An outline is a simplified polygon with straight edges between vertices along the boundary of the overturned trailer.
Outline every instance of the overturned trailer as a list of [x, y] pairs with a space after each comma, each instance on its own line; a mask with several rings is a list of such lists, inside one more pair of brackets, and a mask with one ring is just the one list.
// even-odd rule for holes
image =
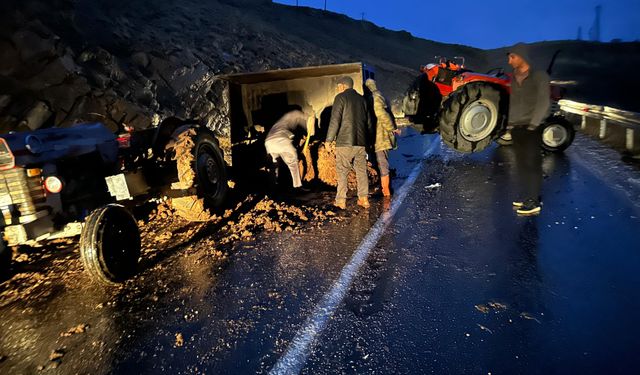
[[230, 129], [230, 148], [225, 150], [225, 159], [233, 168], [235, 178], [242, 179], [245, 175], [253, 179], [265, 163], [264, 137], [273, 124], [284, 114], [293, 108], [298, 108], [309, 115], [313, 114], [317, 119], [316, 138], [324, 140], [328, 126], [333, 102], [336, 95], [336, 83], [339, 78], [345, 76], [351, 77], [354, 82], [354, 89], [364, 95], [364, 82], [369, 78], [375, 78], [375, 71], [364, 63], [340, 64], [275, 70], [253, 73], [245, 73], [228, 75], [219, 77], [226, 82], [225, 94], [227, 98]]

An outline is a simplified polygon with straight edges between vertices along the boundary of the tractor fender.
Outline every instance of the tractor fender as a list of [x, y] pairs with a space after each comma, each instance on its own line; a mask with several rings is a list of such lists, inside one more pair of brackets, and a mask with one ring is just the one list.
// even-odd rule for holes
[[176, 139], [180, 133], [192, 127], [199, 127], [200, 125], [194, 120], [186, 120], [175, 117], [169, 117], [160, 123], [155, 130], [152, 142], [152, 148], [155, 155], [164, 155], [164, 153], [169, 147], [169, 143]]
[[453, 92], [459, 89], [465, 85], [474, 82], [485, 82], [510, 95], [510, 87], [511, 81], [510, 79], [500, 78], [493, 76], [484, 74], [476, 73], [465, 72], [460, 75], [461, 80], [453, 79]]
[[176, 143], [180, 138], [181, 134], [192, 129], [197, 133], [207, 133], [211, 135], [214, 139], [217, 144], [218, 140], [213, 132], [197, 123], [185, 123], [175, 128], [171, 134], [169, 138], [163, 145], [164, 151], [166, 151], [174, 148]]

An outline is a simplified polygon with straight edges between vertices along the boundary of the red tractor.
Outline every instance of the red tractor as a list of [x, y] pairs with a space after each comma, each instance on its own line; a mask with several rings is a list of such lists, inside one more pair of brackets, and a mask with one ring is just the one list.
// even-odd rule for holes
[[[437, 57], [436, 62], [420, 68], [421, 73], [408, 90], [403, 100], [403, 111], [412, 122], [424, 125], [425, 131], [439, 131], [444, 142], [451, 147], [462, 152], [475, 152], [483, 150], [494, 140], [503, 145], [511, 143], [511, 136], [506, 127], [508, 115], [509, 97], [512, 77], [501, 68], [492, 69], [484, 74], [474, 72], [465, 68], [463, 57], [451, 59]], [[572, 143], [575, 133], [573, 125], [558, 113], [556, 105], [552, 105], [551, 116], [542, 124], [543, 149], [559, 153], [564, 150]], [[563, 96], [562, 88], [552, 85], [550, 95], [554, 104]], [[550, 71], [558, 52], [555, 53], [548, 71]]]

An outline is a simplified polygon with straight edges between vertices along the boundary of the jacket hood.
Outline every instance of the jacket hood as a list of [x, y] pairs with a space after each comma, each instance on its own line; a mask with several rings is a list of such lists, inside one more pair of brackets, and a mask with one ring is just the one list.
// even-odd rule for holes
[[529, 65], [533, 65], [529, 53], [529, 46], [523, 43], [517, 43], [517, 44], [508, 49], [507, 55], [512, 54], [514, 54], [519, 56], [525, 60]]
[[372, 79], [370, 78], [365, 81], [365, 84], [368, 89], [369, 87], [370, 92], [371, 90], [372, 92], [377, 90], [377, 87], [376, 82]]

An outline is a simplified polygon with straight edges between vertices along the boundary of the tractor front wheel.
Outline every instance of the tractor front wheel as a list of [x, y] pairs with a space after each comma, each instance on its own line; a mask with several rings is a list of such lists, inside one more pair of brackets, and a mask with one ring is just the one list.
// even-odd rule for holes
[[548, 119], [542, 126], [542, 148], [547, 151], [554, 152], [562, 152], [571, 145], [575, 137], [575, 130], [572, 124], [563, 117], [555, 116]]
[[129, 211], [119, 204], [109, 204], [93, 211], [87, 218], [81, 233], [80, 242], [81, 258], [85, 269], [90, 275], [92, 279], [104, 284], [112, 284], [121, 283], [135, 274], [140, 256], [141, 241], [136, 221]]
[[504, 123], [508, 99], [500, 90], [489, 84], [482, 82], [473, 82], [465, 85], [450, 95], [443, 105], [440, 113], [439, 126], [441, 137], [446, 144], [458, 151], [467, 153], [484, 150], [501, 133]]
[[0, 280], [3, 280], [8, 277], [10, 273], [10, 269], [12, 258], [12, 250], [4, 239], [4, 233], [0, 231]]

